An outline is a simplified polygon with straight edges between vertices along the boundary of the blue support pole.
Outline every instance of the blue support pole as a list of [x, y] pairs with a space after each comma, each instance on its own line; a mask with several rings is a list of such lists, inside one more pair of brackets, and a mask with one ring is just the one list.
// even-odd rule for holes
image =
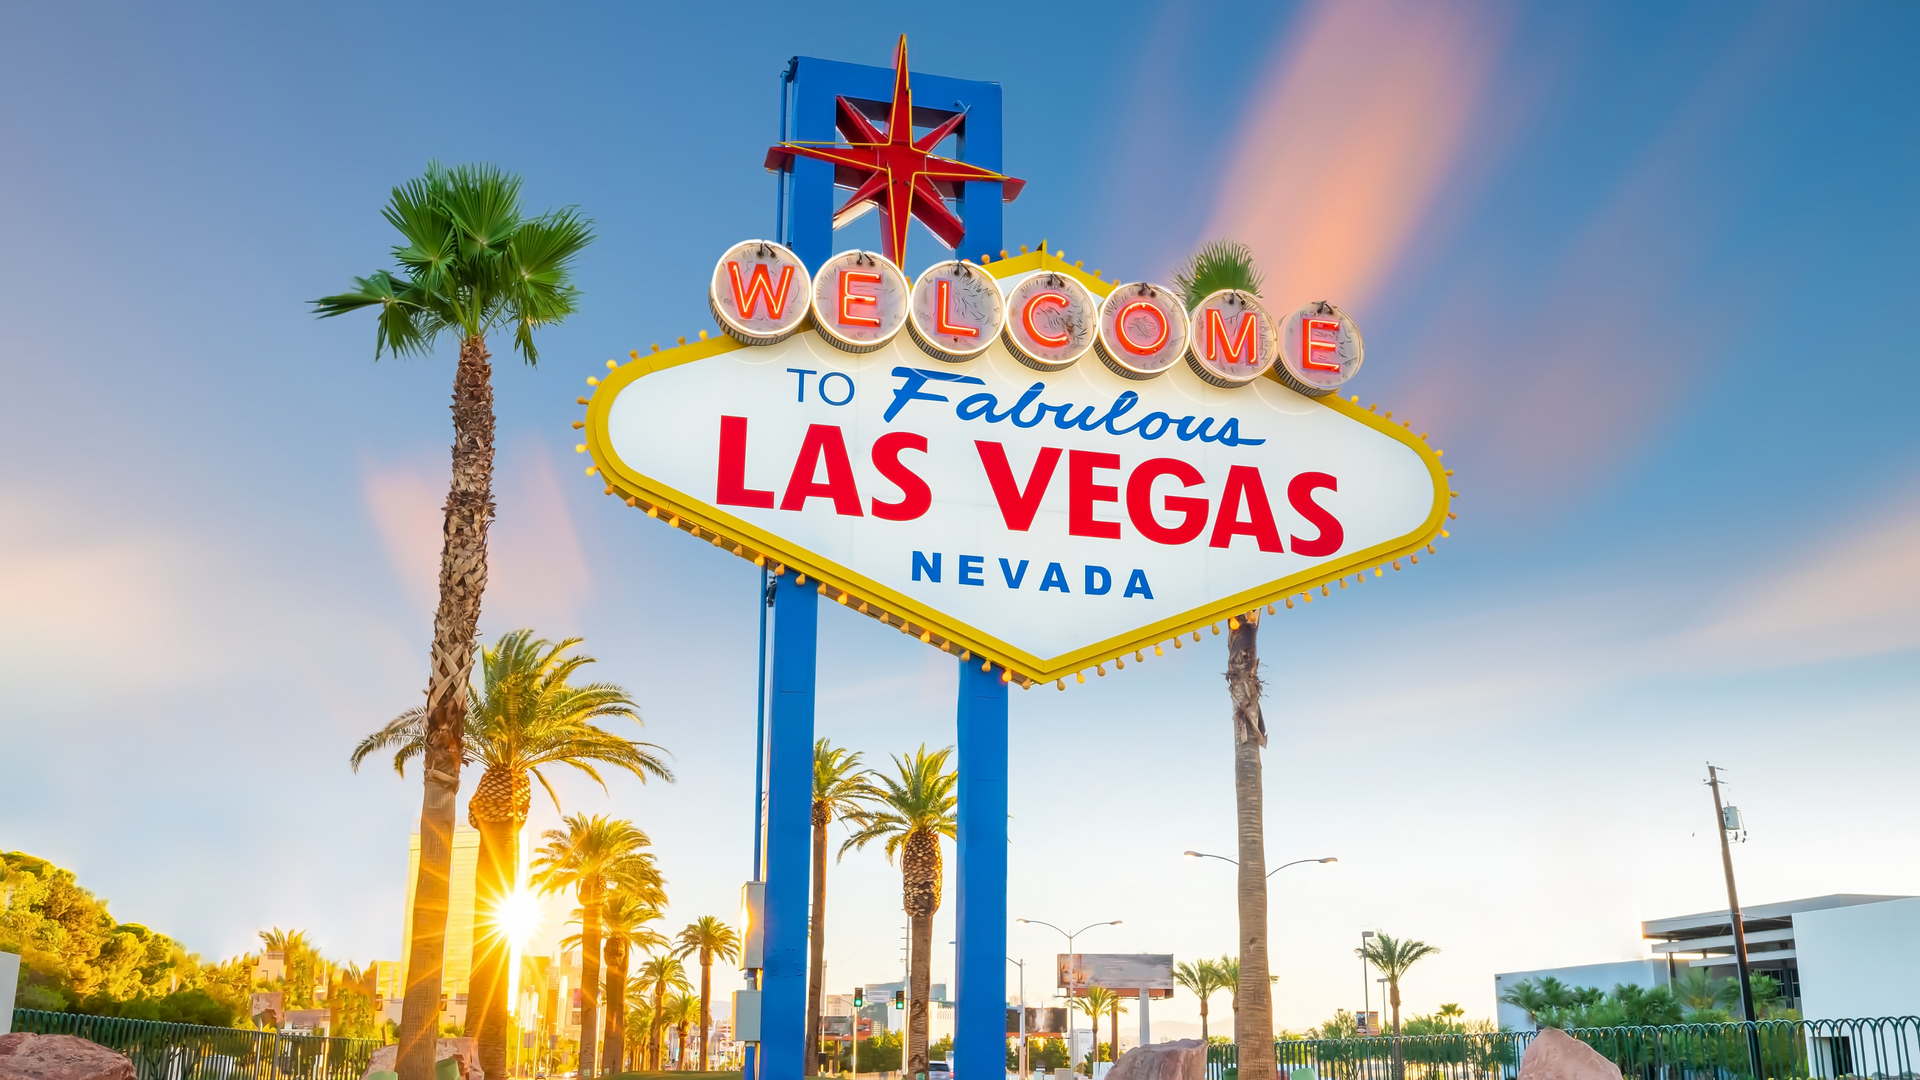
[[762, 1024], [759, 1067], [761, 1080], [799, 1080], [806, 1054], [806, 970], [810, 874], [812, 789], [818, 598], [816, 586], [796, 584], [797, 575], [791, 572], [777, 578], [773, 618], [772, 686], [769, 714], [764, 965], [761, 976]]
[[957, 815], [957, 927], [955, 1048], [960, 1069], [975, 1079], [1002, 1073], [1005, 1053], [1006, 944], [1007, 940], [1008, 685], [995, 671], [982, 671], [980, 661], [961, 661], [957, 714], [959, 797]]

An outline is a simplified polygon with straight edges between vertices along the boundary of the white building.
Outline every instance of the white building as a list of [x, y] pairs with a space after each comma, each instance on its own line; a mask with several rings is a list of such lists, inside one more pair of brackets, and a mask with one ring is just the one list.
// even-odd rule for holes
[[[1863, 894], [1834, 894], [1786, 902], [1746, 906], [1742, 913], [1750, 970], [1768, 974], [1780, 982], [1782, 1004], [1801, 1011], [1808, 1020], [1920, 1015], [1920, 988], [1909, 975], [1920, 960], [1920, 898]], [[1495, 999], [1519, 982], [1551, 976], [1572, 987], [1595, 987], [1609, 991], [1616, 983], [1652, 987], [1666, 985], [1689, 968], [1705, 968], [1716, 978], [1733, 978], [1736, 972], [1731, 918], [1727, 909], [1645, 921], [1641, 930], [1653, 955], [1635, 960], [1496, 974]], [[1497, 1018], [1504, 1025], [1523, 1030], [1533, 1027], [1523, 1009], [1501, 1002]]]

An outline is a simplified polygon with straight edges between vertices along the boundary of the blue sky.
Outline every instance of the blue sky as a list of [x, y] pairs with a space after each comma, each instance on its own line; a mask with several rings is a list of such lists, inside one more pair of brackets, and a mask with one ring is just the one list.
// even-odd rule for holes
[[[532, 207], [577, 203], [601, 235], [579, 265], [583, 312], [543, 335], [537, 371], [498, 351], [500, 517], [482, 629], [584, 635], [603, 675], [630, 686], [682, 778], [674, 785], [563, 783], [568, 808], [628, 814], [652, 835], [673, 889], [672, 923], [730, 910], [749, 866], [755, 579], [747, 565], [611, 506], [571, 452], [575, 394], [606, 358], [710, 326], [700, 281], [718, 250], [770, 230], [777, 71], [795, 53], [883, 65], [904, 30], [916, 69], [1004, 83], [1007, 169], [1030, 183], [1007, 217], [1008, 243], [1049, 241], [1113, 275], [1161, 278], [1194, 245], [1227, 234], [1254, 244], [1275, 295], [1336, 298], [1365, 326], [1370, 363], [1353, 390], [1427, 429], [1457, 472], [1461, 519], [1441, 554], [1368, 590], [1267, 622], [1269, 859], [1337, 854], [1340, 864], [1285, 870], [1273, 902], [1279, 1021], [1297, 1029], [1355, 1004], [1357, 931], [1377, 927], [1442, 946], [1405, 988], [1413, 1012], [1452, 1000], [1489, 1015], [1493, 971], [1636, 956], [1637, 920], [1724, 905], [1702, 777], [1706, 758], [1728, 767], [1753, 836], [1735, 855], [1750, 902], [1835, 892], [1920, 893], [1907, 848], [1920, 816], [1909, 765], [1920, 746], [1920, 443], [1915, 430], [1920, 20], [1900, 5], [1401, 5], [980, 5], [925, 14], [894, 6], [526, 7], [66, 5], [10, 11], [0, 42], [0, 308], [0, 843], [72, 865], [117, 911], [225, 956], [270, 924], [304, 926], [335, 956], [396, 957], [415, 783], [345, 767], [351, 745], [421, 693], [446, 465], [450, 356], [374, 364], [367, 320], [313, 321], [306, 302], [386, 263], [386, 191], [430, 160], [489, 160], [525, 174]], [[1164, 663], [1014, 700], [1013, 913], [1058, 922], [1126, 921], [1086, 947], [1213, 956], [1232, 948], [1230, 869], [1177, 855], [1231, 847], [1230, 732], [1218, 640]], [[953, 739], [951, 661], [840, 611], [823, 622], [821, 733], [875, 756]], [[898, 880], [877, 855], [835, 869], [827, 957], [835, 986], [898, 978]], [[1056, 943], [1016, 926], [1013, 953], [1042, 963]]]

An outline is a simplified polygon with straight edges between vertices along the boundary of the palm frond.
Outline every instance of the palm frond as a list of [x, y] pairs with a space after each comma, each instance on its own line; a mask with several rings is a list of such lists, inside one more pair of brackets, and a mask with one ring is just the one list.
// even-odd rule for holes
[[376, 328], [376, 359], [390, 348], [396, 355], [425, 353], [443, 331], [456, 330], [463, 338], [481, 336], [496, 326], [514, 326], [516, 347], [530, 364], [538, 362], [532, 330], [561, 320], [576, 311], [578, 292], [572, 282], [573, 260], [594, 239], [590, 222], [571, 206], [529, 219], [520, 209], [521, 178], [492, 165], [473, 164], [450, 167], [431, 161], [423, 175], [394, 188], [382, 215], [402, 238], [391, 252], [404, 277], [384, 271], [355, 281], [355, 290], [314, 301], [315, 314], [324, 318], [377, 305], [381, 309]]
[[1242, 242], [1222, 239], [1208, 243], [1192, 256], [1174, 275], [1174, 285], [1182, 291], [1184, 303], [1190, 310], [1211, 293], [1225, 289], [1239, 290], [1258, 296], [1262, 279], [1250, 248]]

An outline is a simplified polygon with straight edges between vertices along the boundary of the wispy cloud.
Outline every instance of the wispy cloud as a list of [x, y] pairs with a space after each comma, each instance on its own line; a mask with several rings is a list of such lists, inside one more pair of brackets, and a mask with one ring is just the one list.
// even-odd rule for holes
[[1206, 236], [1237, 237], [1252, 246], [1267, 278], [1264, 294], [1284, 308], [1322, 298], [1362, 307], [1381, 287], [1465, 146], [1470, 120], [1484, 90], [1504, 27], [1489, 11], [1477, 7], [1384, 0], [1308, 4], [1280, 39], [1273, 77], [1255, 93], [1236, 137], [1237, 150], [1218, 193]]
[[[1380, 732], [1406, 727], [1483, 728], [1537, 712], [1546, 701], [1577, 701], [1613, 689], [1654, 682], [1712, 679], [1920, 649], [1920, 565], [1911, 554], [1920, 547], [1920, 512], [1909, 510], [1893, 515], [1867, 514], [1791, 545], [1778, 545], [1752, 563], [1706, 579], [1621, 565], [1600, 569], [1598, 583], [1541, 583], [1529, 597], [1495, 598], [1461, 612], [1422, 620], [1431, 631], [1421, 648], [1395, 665], [1391, 674], [1357, 687], [1320, 688], [1328, 697], [1320, 706], [1339, 719], [1330, 732], [1358, 723]], [[1668, 552], [1672, 566], [1712, 566], [1711, 552]]]
[[[545, 636], [566, 636], [577, 632], [580, 607], [588, 598], [592, 578], [549, 451], [536, 439], [514, 443], [500, 453], [495, 488], [497, 516], [489, 536], [489, 573], [483, 601], [483, 631], [491, 633], [529, 625]], [[387, 553], [392, 572], [410, 601], [429, 612], [436, 603], [448, 469], [444, 456], [435, 461], [423, 456], [413, 460], [362, 464], [362, 488], [368, 513]]]

